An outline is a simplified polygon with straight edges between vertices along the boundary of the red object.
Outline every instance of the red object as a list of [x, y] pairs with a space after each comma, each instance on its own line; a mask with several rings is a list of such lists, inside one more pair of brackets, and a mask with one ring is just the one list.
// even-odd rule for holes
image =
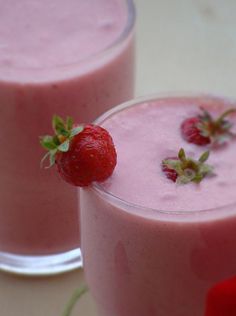
[[[174, 182], [176, 182], [176, 181], [178, 177], [178, 176], [177, 172], [173, 169], [169, 168], [167, 165], [162, 162], [162, 171], [165, 173], [166, 177]], [[178, 160], [178, 158], [176, 157], [169, 157], [164, 160]]]
[[187, 142], [197, 144], [195, 145], [203, 146], [209, 144], [211, 141], [209, 137], [204, 137], [206, 136], [201, 135], [201, 132], [197, 125], [200, 123], [200, 119], [197, 117], [187, 118], [182, 124], [181, 127], [182, 136]]
[[81, 132], [72, 138], [68, 152], [58, 152], [56, 156], [56, 162], [59, 173], [64, 180], [69, 183], [76, 186], [87, 186], [94, 181], [102, 181], [108, 178], [112, 173], [116, 165], [117, 160], [117, 156], [113, 141], [109, 133], [103, 127], [92, 125], [86, 125], [82, 132]]
[[232, 278], [224, 281], [217, 284], [209, 290], [207, 297], [206, 306], [205, 316], [236, 316], [236, 277]]

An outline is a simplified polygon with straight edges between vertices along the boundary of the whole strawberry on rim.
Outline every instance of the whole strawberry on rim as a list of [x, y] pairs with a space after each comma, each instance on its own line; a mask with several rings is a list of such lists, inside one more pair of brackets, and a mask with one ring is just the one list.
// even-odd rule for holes
[[112, 174], [117, 162], [117, 156], [114, 144], [111, 136], [105, 129], [99, 126], [91, 124], [74, 126], [72, 117], [68, 117], [65, 121], [59, 116], [55, 115], [52, 120], [52, 123], [55, 135], [51, 136], [47, 135], [40, 138], [40, 143], [48, 152], [43, 158], [41, 163], [44, 164], [45, 160], [49, 158], [49, 165], [45, 168], [48, 168], [56, 164], [58, 172], [65, 181], [73, 185], [82, 187], [90, 185], [94, 181], [104, 181]]
[[233, 124], [225, 118], [229, 115], [236, 112], [236, 109], [232, 108], [227, 110], [217, 118], [215, 120], [212, 116], [208, 111], [203, 108], [200, 108], [201, 112], [198, 116], [188, 118], [183, 121], [181, 125], [181, 130], [182, 136], [187, 142], [195, 144], [200, 146], [204, 146], [210, 144], [217, 145], [221, 145], [230, 139], [235, 136], [231, 131]]

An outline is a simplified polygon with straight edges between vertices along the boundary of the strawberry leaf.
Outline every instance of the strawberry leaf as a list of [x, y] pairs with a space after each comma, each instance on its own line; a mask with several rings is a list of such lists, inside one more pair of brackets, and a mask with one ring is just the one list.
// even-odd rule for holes
[[209, 157], [210, 153], [211, 152], [207, 151], [205, 152], [200, 156], [199, 161], [201, 163], [203, 163], [207, 161]]
[[49, 158], [50, 164], [47, 168], [48, 168], [52, 167], [55, 163], [55, 158], [57, 151], [57, 149], [53, 149], [55, 150], [52, 150], [51, 149]]
[[178, 156], [181, 161], [185, 161], [186, 159], [186, 157], [185, 152], [183, 148], [182, 147], [179, 151]]
[[57, 145], [54, 141], [54, 137], [47, 135], [42, 137], [41, 136], [40, 143], [45, 149], [50, 149], [48, 150], [54, 149], [58, 146]]
[[62, 152], [67, 152], [69, 150], [70, 142], [71, 141], [67, 140], [65, 141], [57, 147], [58, 150]]
[[72, 117], [67, 117], [66, 122], [66, 127], [69, 132], [72, 128], [73, 126], [73, 121]]
[[205, 163], [208, 159], [210, 154], [209, 151], [204, 152], [200, 157], [198, 160], [195, 160], [186, 156], [184, 149], [181, 148], [178, 154], [178, 158], [174, 159], [166, 159], [162, 161], [162, 165], [166, 166], [168, 169], [173, 170], [177, 173], [177, 178], [176, 180], [177, 184], [186, 184], [190, 182], [200, 183], [203, 179], [206, 176], [213, 175], [213, 167]]
[[78, 134], [83, 131], [83, 127], [81, 126], [80, 126], [73, 128], [71, 131], [70, 137], [71, 136], [72, 137]]
[[54, 115], [52, 119], [52, 126], [56, 135], [52, 135], [54, 136], [47, 135], [40, 138], [40, 143], [44, 149], [46, 149], [48, 152], [43, 158], [41, 162], [41, 166], [43, 165], [46, 159], [49, 159], [49, 166], [45, 167], [47, 168], [51, 167], [55, 162], [57, 151], [63, 152], [67, 152], [68, 151], [70, 146], [70, 142], [73, 138], [73, 137], [79, 133], [83, 130], [83, 126], [77, 126], [73, 128], [73, 119], [69, 116], [67, 117], [65, 121], [59, 116], [58, 115]]
[[63, 119], [60, 117], [56, 115], [54, 115], [53, 118], [52, 122], [53, 128], [56, 134], [59, 135], [67, 136], [69, 135], [69, 131], [66, 129], [66, 125]]
[[41, 160], [40, 164], [41, 168], [44, 166], [44, 162], [49, 158], [50, 154], [50, 152], [47, 152], [43, 157]]

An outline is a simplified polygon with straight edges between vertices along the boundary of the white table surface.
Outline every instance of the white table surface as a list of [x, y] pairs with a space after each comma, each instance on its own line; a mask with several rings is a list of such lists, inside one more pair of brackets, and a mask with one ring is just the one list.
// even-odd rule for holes
[[[221, 95], [236, 96], [236, 0], [135, 0], [138, 14], [137, 27], [137, 76], [136, 95], [145, 95], [160, 92], [180, 91], [185, 92], [211, 92]], [[0, 316], [61, 316], [64, 306], [75, 289], [84, 282], [83, 270], [78, 270], [63, 275], [46, 278], [26, 278], [0, 273]], [[96, 316], [95, 305], [88, 292], [75, 307], [72, 316]]]

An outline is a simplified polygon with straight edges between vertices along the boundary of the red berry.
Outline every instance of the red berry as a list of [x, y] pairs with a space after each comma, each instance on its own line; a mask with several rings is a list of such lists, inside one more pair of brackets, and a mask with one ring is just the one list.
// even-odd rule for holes
[[187, 118], [181, 125], [181, 128], [182, 136], [187, 142], [197, 144], [195, 145], [203, 146], [209, 144], [211, 141], [209, 137], [206, 137], [201, 134], [201, 130], [199, 129], [197, 125], [200, 123], [200, 119], [197, 117]]
[[228, 280], [226, 280], [217, 284], [209, 290], [207, 297], [205, 316], [235, 316], [236, 314], [236, 277], [235, 277]]
[[[174, 182], [176, 182], [177, 178], [178, 178], [178, 174], [177, 173], [174, 169], [170, 169], [163, 161], [162, 164], [162, 171], [165, 173], [166, 177]], [[178, 158], [176, 157], [169, 157], [164, 160], [178, 160]]]
[[56, 162], [59, 173], [64, 180], [69, 183], [76, 186], [86, 186], [90, 184], [94, 181], [103, 181], [111, 175], [116, 165], [117, 159], [116, 151], [111, 137], [105, 129], [99, 126], [91, 125], [86, 125], [83, 130], [71, 139], [69, 150], [65, 152], [58, 152], [56, 155]]

